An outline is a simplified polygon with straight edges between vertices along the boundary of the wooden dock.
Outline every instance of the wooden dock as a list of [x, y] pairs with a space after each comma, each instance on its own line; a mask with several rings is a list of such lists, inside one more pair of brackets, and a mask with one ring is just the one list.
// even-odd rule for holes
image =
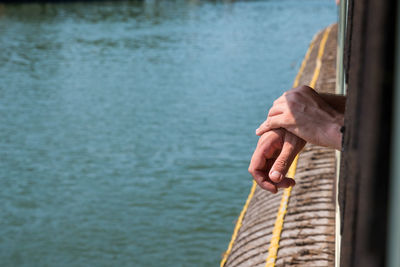
[[[278, 240], [277, 254], [271, 254], [270, 244], [283, 194], [282, 190], [277, 194], [272, 194], [257, 187], [254, 187], [235, 228], [230, 245], [221, 262], [221, 266], [255, 266], [259, 267], [270, 266], [334, 266], [335, 252], [335, 178], [336, 162], [334, 150], [307, 144], [299, 157], [295, 177], [296, 185], [291, 191], [283, 224]], [[337, 25], [323, 30], [315, 36], [310, 46], [298, 83], [308, 85], [314, 80], [316, 91], [335, 93], [336, 71]], [[273, 262], [266, 263], [268, 257], [273, 258]], [[320, 69], [316, 77], [316, 68]]]

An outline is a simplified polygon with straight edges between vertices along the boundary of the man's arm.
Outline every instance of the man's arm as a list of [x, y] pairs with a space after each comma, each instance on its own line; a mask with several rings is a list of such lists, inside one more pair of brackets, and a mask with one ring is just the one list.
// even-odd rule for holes
[[324, 93], [319, 93], [319, 96], [328, 104], [338, 112], [342, 114], [344, 114], [345, 110], [346, 98], [347, 97], [343, 95]]
[[307, 86], [301, 86], [285, 92], [279, 99], [275, 100], [266, 120], [260, 126], [256, 131], [257, 136], [274, 129], [283, 128], [310, 143], [327, 147], [331, 147], [340, 150], [341, 144], [342, 134], [340, 130], [344, 123], [344, 117], [345, 97], [329, 94], [319, 94], [314, 90]]

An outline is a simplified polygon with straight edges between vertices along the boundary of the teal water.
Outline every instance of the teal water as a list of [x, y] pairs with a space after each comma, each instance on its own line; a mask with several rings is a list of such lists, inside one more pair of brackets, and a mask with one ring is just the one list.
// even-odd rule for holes
[[316, 32], [336, 20], [334, 0], [286, 0], [224, 2], [194, 1], [130, 1], [48, 4], [0, 5], [0, 266], [217, 266], [229, 242], [235, 221], [249, 192], [252, 181], [246, 169], [257, 140], [254, 130], [263, 119], [271, 102], [291, 85], [309, 43]]

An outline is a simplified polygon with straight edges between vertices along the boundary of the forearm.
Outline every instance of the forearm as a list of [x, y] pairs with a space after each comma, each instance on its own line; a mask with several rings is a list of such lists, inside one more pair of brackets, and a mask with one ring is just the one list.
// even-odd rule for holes
[[346, 96], [342, 95], [325, 93], [319, 93], [319, 94], [323, 100], [339, 113], [344, 114], [345, 110]]
[[320, 93], [321, 98], [338, 113], [336, 117], [332, 122], [328, 124], [328, 127], [325, 132], [327, 138], [325, 139], [331, 142], [327, 146], [340, 150], [341, 148], [342, 132], [341, 134], [340, 129], [344, 123], [344, 114], [345, 110], [346, 96], [336, 94]]

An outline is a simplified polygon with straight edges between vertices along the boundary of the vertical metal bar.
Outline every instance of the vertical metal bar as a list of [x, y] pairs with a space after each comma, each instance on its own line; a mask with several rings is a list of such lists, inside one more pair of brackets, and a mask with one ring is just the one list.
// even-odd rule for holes
[[388, 250], [387, 261], [389, 267], [396, 267], [400, 266], [400, 166], [399, 162], [400, 156], [400, 0], [397, 3], [397, 13], [396, 46], [395, 51], [396, 55], [395, 72], [394, 110], [393, 123], [393, 130], [392, 141], [393, 149], [391, 161], [390, 193], [389, 204], [389, 220], [388, 243]]
[[[344, 64], [344, 44], [346, 35], [347, 21], [347, 14], [348, 0], [341, 0], [339, 5], [338, 34], [337, 50], [336, 81], [336, 94], [346, 94], [346, 86]], [[340, 266], [340, 247], [341, 241], [340, 228], [341, 224], [340, 219], [340, 214], [338, 197], [339, 189], [339, 184], [340, 162], [341, 152], [336, 150], [336, 191], [335, 204], [336, 208], [335, 217], [335, 266], [338, 267]]]
[[346, 35], [347, 19], [348, 0], [341, 0], [339, 7], [339, 17], [338, 32], [337, 53], [336, 84], [336, 94], [346, 94], [346, 86], [344, 64], [344, 44]]

